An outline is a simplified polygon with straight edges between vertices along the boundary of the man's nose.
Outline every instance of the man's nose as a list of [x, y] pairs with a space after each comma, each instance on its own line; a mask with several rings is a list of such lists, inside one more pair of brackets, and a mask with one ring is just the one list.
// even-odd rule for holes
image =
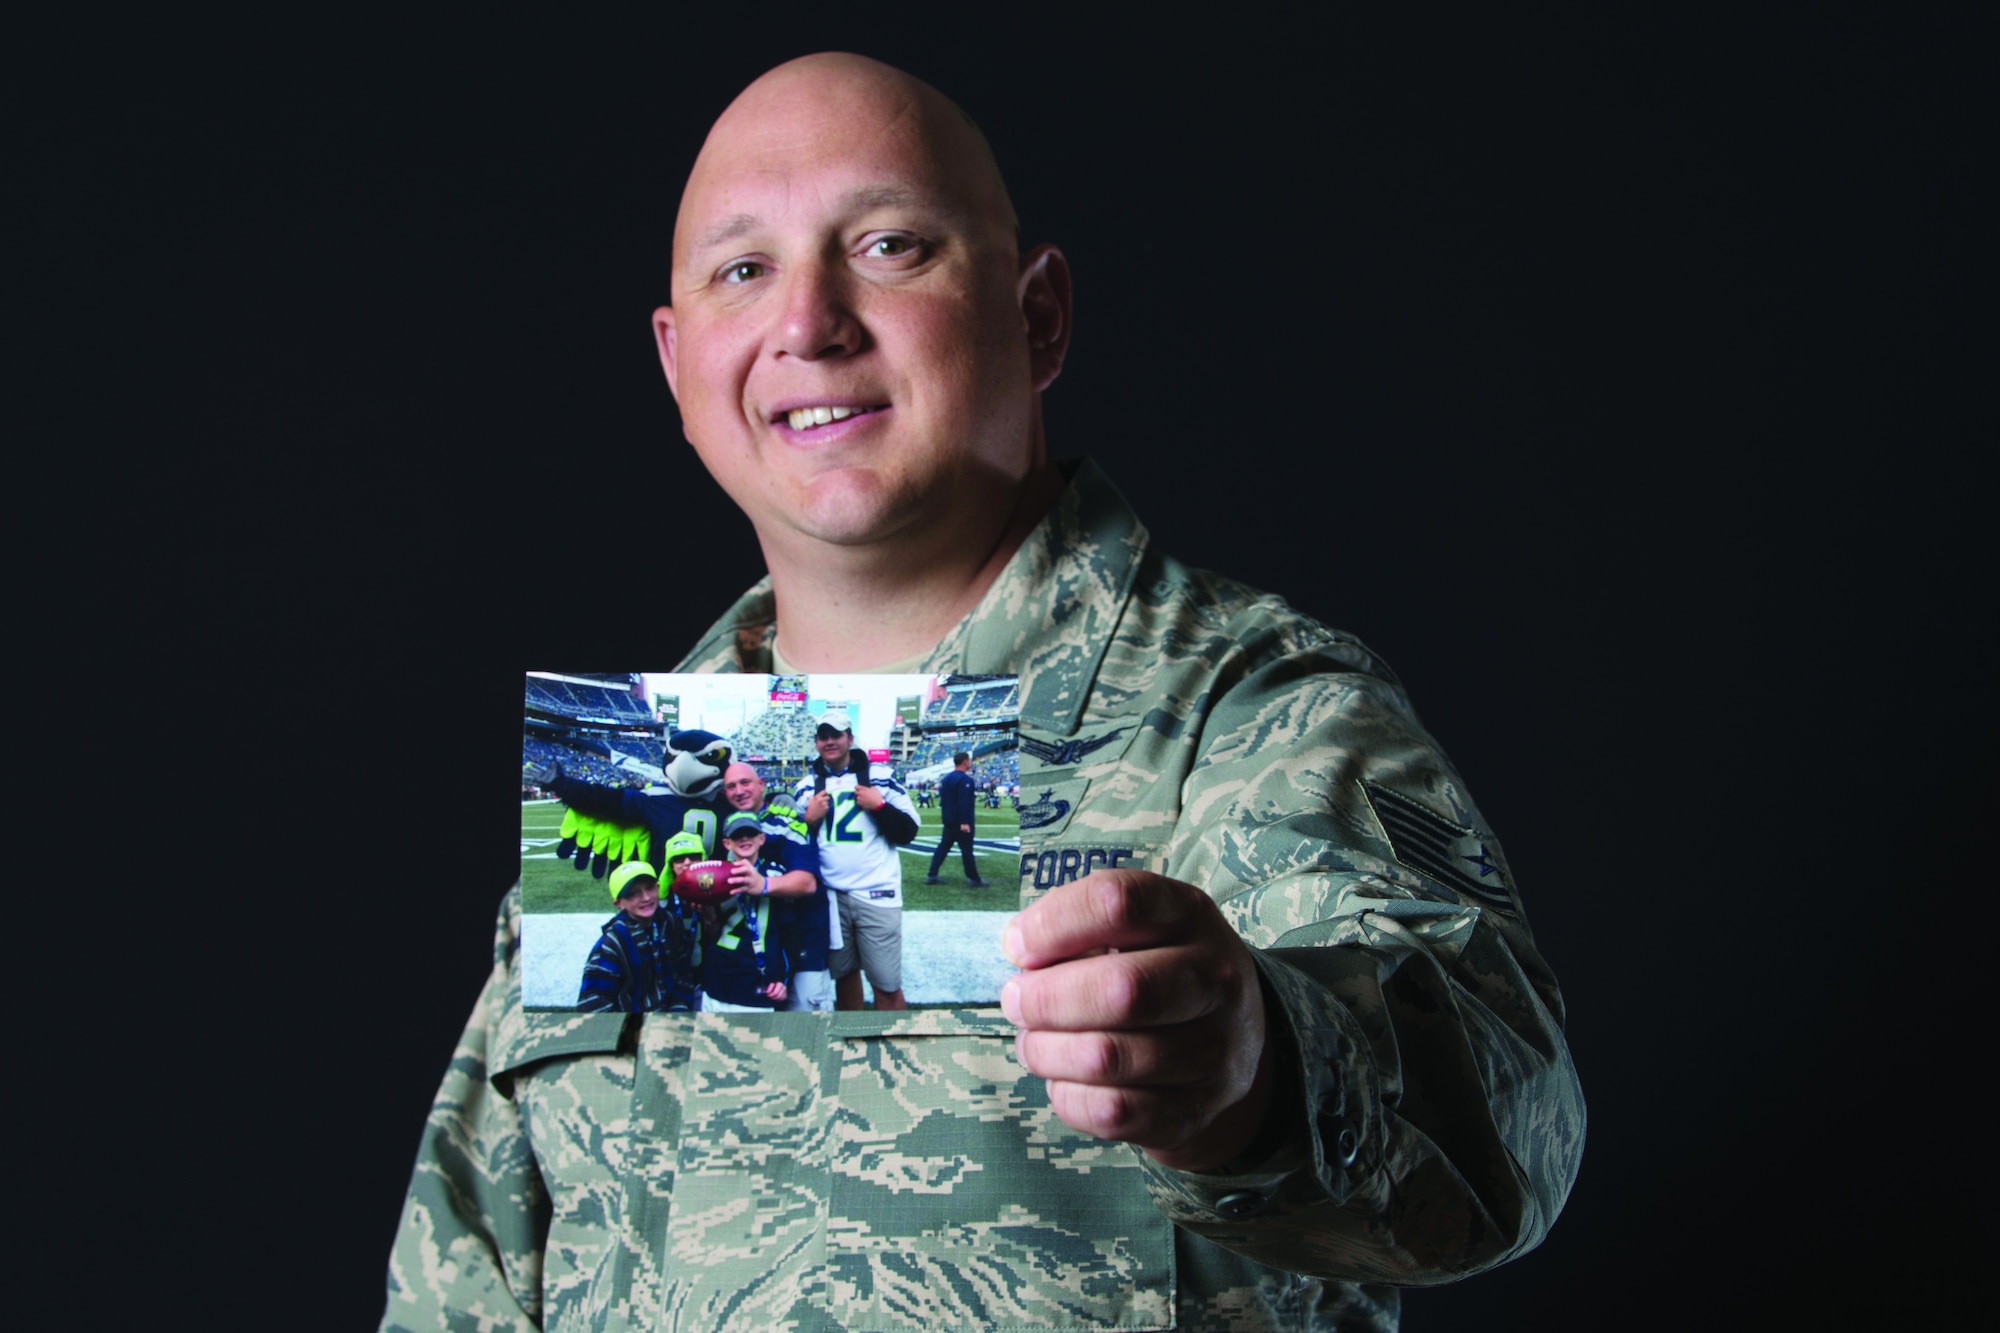
[[836, 266], [815, 262], [795, 266], [787, 276], [776, 350], [806, 360], [850, 354], [860, 349], [862, 336], [841, 272]]

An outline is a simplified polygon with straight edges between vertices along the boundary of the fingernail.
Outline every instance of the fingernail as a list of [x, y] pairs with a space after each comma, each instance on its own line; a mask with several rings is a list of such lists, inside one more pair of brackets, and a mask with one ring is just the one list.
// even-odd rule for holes
[[1003, 952], [1010, 962], [1020, 967], [1025, 946], [1023, 935], [1019, 927], [1010, 922], [1003, 935]]
[[1003, 986], [1000, 996], [1001, 1007], [1008, 1020], [1017, 1026], [1023, 1026], [1020, 1007], [1018, 982], [1010, 980]]

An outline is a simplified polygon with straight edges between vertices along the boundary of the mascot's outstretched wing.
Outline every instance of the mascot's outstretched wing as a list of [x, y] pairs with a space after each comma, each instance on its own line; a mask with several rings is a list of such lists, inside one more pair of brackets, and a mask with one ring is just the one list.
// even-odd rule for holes
[[649, 787], [644, 793], [586, 783], [565, 773], [558, 762], [525, 771], [528, 780], [554, 793], [567, 807], [556, 855], [571, 860], [575, 870], [589, 869], [595, 878], [603, 879], [614, 867], [630, 860], [658, 861], [653, 852], [675, 833], [692, 832], [701, 836], [709, 855], [718, 853], [716, 833], [722, 811], [722, 774], [733, 758], [733, 746], [724, 738], [693, 729], [670, 733], [663, 768], [664, 786]]
[[[568, 804], [559, 831], [559, 840], [554, 853], [557, 860], [570, 861], [575, 871], [591, 871], [594, 878], [604, 879], [610, 870], [627, 861], [647, 857], [650, 840], [648, 830], [642, 825], [594, 816]], [[558, 777], [568, 781], [559, 764], [524, 766], [524, 778], [552, 791]]]

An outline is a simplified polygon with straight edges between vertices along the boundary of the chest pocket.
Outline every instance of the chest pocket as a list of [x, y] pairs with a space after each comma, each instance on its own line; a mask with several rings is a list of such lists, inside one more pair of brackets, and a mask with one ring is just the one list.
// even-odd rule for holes
[[1170, 1225], [1147, 1197], [1142, 1173], [1129, 1149], [1075, 1134], [1049, 1111], [1043, 1085], [1012, 1057], [1012, 1029], [999, 1014], [957, 1013], [699, 1016], [684, 1065], [666, 1074], [683, 1095], [662, 1293], [666, 1328], [783, 1327], [864, 1330], [1136, 1330], [1172, 1327], [1173, 1241]]
[[626, 1014], [525, 1014], [513, 1007], [497, 1035], [490, 1071], [496, 1089], [515, 1103], [550, 1205], [541, 1279], [543, 1327], [553, 1331], [601, 1327], [607, 1280], [616, 1274], [621, 1251], [607, 1220], [624, 1216], [629, 1181], [650, 1174], [634, 1157], [647, 1149], [630, 1131], [635, 1067], [631, 1055], [617, 1053]]

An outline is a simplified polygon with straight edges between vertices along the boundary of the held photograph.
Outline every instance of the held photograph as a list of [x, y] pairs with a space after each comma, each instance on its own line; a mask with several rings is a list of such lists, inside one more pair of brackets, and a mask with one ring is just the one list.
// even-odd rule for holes
[[526, 672], [522, 711], [521, 866], [523, 1004], [531, 1011], [752, 1012], [993, 1006], [1011, 969], [999, 951], [1000, 930], [1020, 906], [1019, 680], [1009, 675], [800, 675]]

